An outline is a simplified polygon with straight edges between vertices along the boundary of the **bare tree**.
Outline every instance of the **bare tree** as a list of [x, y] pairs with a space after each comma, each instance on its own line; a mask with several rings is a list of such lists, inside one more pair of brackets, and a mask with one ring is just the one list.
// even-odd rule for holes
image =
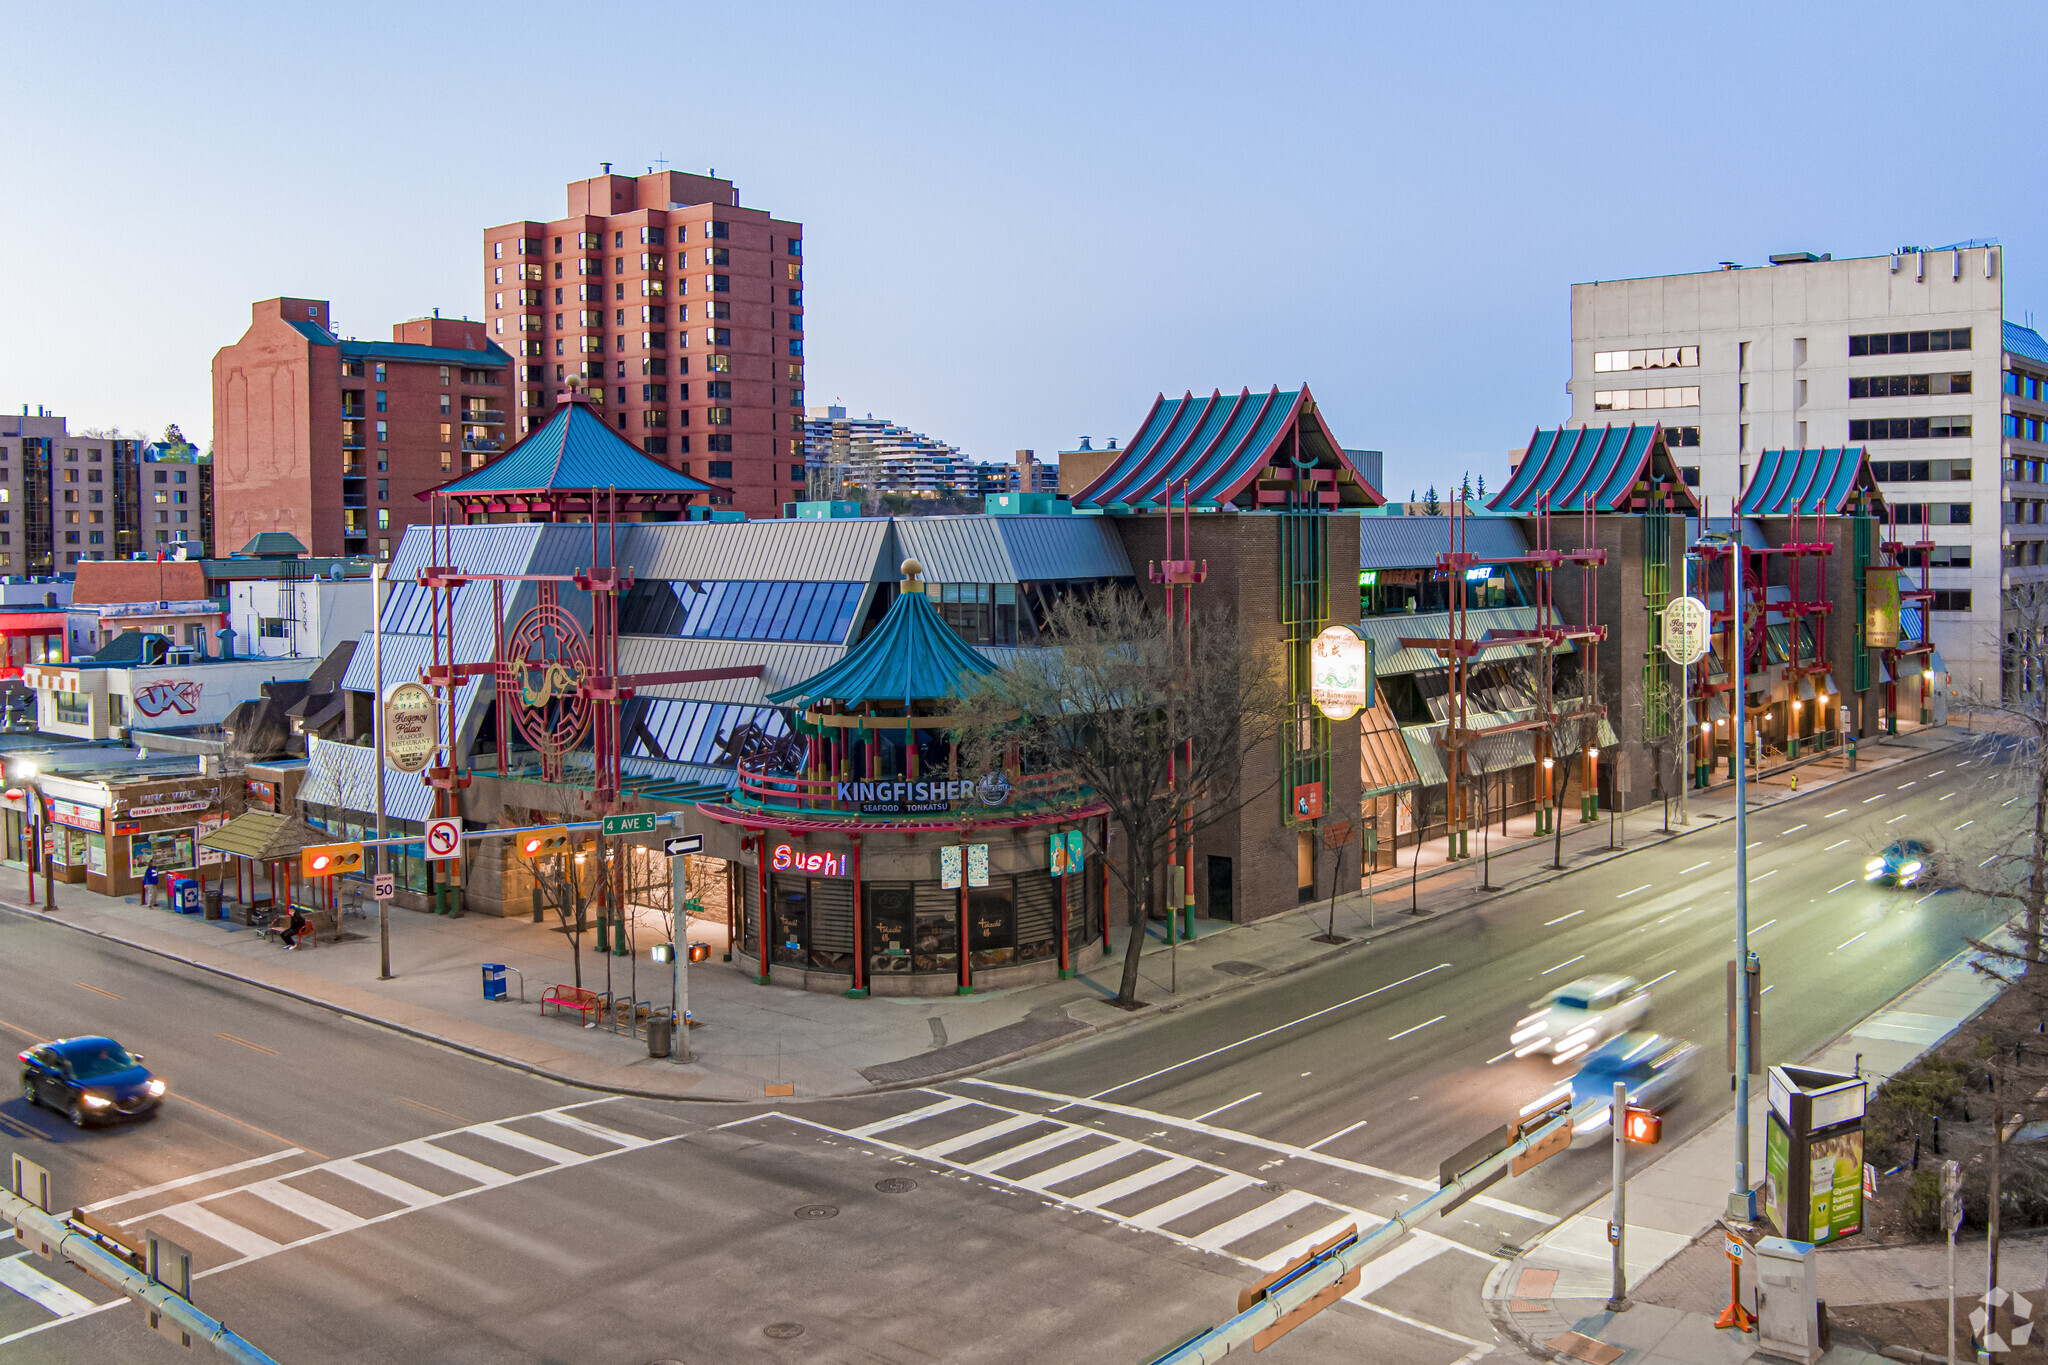
[[1553, 867], [1561, 869], [1562, 812], [1570, 782], [1570, 761], [1598, 744], [1598, 720], [1606, 714], [1598, 674], [1583, 667], [1560, 672], [1554, 654], [1543, 653], [1539, 666], [1538, 731], [1544, 738], [1548, 756], [1555, 766], [1550, 775], [1551, 820], [1553, 827]]
[[542, 903], [556, 916], [559, 929], [571, 943], [574, 986], [581, 987], [580, 943], [582, 934], [590, 929], [590, 909], [605, 904], [609, 864], [599, 843], [533, 860], [528, 870]]
[[1125, 892], [1130, 931], [1117, 1002], [1134, 1008], [1145, 926], [1156, 904], [1157, 876], [1177, 832], [1198, 831], [1276, 789], [1279, 768], [1248, 784], [1247, 760], [1277, 750], [1288, 703], [1276, 653], [1246, 642], [1233, 615], [1221, 610], [1196, 611], [1190, 641], [1130, 590], [1059, 600], [1048, 608], [1043, 626], [1056, 643], [988, 676], [960, 702], [963, 723], [954, 736], [977, 767], [1065, 772], [1087, 796], [1106, 805], [1109, 821], [1122, 833], [1122, 861], [1109, 863]]

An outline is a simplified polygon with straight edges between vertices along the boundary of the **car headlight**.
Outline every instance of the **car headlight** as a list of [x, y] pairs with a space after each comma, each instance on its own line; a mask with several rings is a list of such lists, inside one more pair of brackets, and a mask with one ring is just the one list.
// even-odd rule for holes
[[1885, 864], [1885, 860], [1882, 857], [1870, 859], [1866, 864], [1866, 873], [1878, 873], [1883, 871]]
[[165, 1093], [167, 1088], [165, 1082], [160, 1079], [152, 1079], [146, 1084], [145, 1089], [148, 1094], [153, 1097], [160, 1097]]
[[1924, 869], [1921, 861], [1912, 861], [1905, 864], [1900, 870], [1900, 876], [1911, 876], [1916, 875]]
[[1866, 871], [1865, 881], [1873, 881], [1879, 879], [1885, 875], [1885, 870], [1881, 867], [1876, 867]]
[[113, 1101], [108, 1097], [93, 1093], [86, 1093], [81, 1097], [84, 1105], [89, 1108], [100, 1109], [110, 1106]]

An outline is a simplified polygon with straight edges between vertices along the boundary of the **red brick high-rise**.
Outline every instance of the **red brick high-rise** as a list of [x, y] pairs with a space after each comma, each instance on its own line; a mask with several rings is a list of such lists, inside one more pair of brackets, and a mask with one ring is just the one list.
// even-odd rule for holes
[[730, 180], [666, 171], [639, 176], [612, 174], [568, 184], [566, 218], [504, 224], [484, 231], [485, 313], [491, 338], [514, 356], [514, 439], [540, 426], [556, 411], [558, 393], [573, 381], [586, 390], [613, 428], [671, 467], [734, 490], [733, 504], [754, 517], [779, 515], [783, 501], [804, 497], [802, 225], [739, 206]]
[[415, 496], [493, 458], [504, 446], [510, 356], [489, 341], [482, 322], [431, 317], [394, 324], [392, 342], [340, 340], [332, 331], [329, 304], [322, 300], [276, 298], [252, 304], [252, 324], [240, 340], [216, 353], [213, 367], [215, 551], [232, 553], [261, 531], [289, 531], [318, 556], [373, 554], [386, 558], [407, 525], [430, 520], [429, 506]]

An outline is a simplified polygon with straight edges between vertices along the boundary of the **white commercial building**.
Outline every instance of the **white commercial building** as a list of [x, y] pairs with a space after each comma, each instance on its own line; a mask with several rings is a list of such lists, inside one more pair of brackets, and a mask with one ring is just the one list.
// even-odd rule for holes
[[368, 579], [247, 580], [232, 582], [229, 591], [228, 625], [234, 630], [234, 650], [239, 655], [265, 658], [310, 657], [323, 658], [343, 641], [353, 641], [371, 629], [373, 586]]
[[1842, 260], [1802, 252], [1772, 257], [1772, 265], [1573, 285], [1570, 396], [1574, 424], [1661, 423], [1672, 454], [1715, 515], [1726, 516], [1764, 449], [1864, 446], [1906, 541], [1934, 541], [1930, 559], [1931, 633], [1961, 694], [1997, 695], [2002, 586], [2043, 577], [2044, 422], [2048, 422], [2048, 343], [2030, 328], [2007, 323], [2002, 247], [1980, 242]]
[[282, 679], [301, 680], [311, 676], [322, 660], [310, 655], [294, 659], [206, 659], [189, 650], [176, 650], [159, 665], [103, 665], [92, 662], [33, 665], [23, 668], [23, 681], [37, 696], [37, 728], [43, 733], [88, 740], [126, 740], [146, 744], [141, 731], [221, 724], [238, 703], [260, 697], [262, 685]]

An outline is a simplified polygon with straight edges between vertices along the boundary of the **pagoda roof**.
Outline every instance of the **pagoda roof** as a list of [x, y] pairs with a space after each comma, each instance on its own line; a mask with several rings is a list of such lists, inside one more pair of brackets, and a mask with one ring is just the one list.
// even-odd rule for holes
[[[1149, 510], [1186, 499], [1196, 506], [1280, 507], [1288, 503], [1296, 458], [1309, 466], [1315, 506], [1382, 506], [1384, 498], [1356, 467], [1327, 426], [1306, 384], [1295, 391], [1254, 394], [1247, 388], [1228, 398], [1218, 390], [1201, 400], [1189, 392], [1176, 401], [1159, 396], [1133, 438], [1102, 473], [1074, 498], [1075, 503], [1117, 510]], [[1283, 477], [1263, 477], [1269, 470]]]
[[1738, 500], [1738, 516], [1843, 515], [1855, 513], [1859, 502], [1881, 507], [1884, 498], [1870, 469], [1864, 447], [1841, 447], [1837, 448], [1767, 450], [1762, 453], [1749, 482]]
[[1544, 504], [1552, 511], [1628, 512], [1642, 509], [1642, 485], [1654, 481], [1680, 499], [1679, 506], [1696, 514], [1699, 504], [1668, 452], [1660, 425], [1537, 429], [1507, 485], [1487, 504], [1491, 511], [1533, 516]]
[[673, 500], [730, 491], [674, 470], [646, 455], [611, 428], [586, 400], [574, 398], [564, 402], [547, 422], [478, 470], [417, 495], [423, 499], [438, 495], [469, 502], [486, 502], [567, 493], [585, 495], [614, 492], [630, 504], [653, 498]]
[[795, 685], [767, 695], [769, 703], [810, 705], [826, 700], [850, 706], [866, 702], [907, 703], [911, 701], [960, 697], [966, 681], [996, 672], [996, 665], [959, 638], [931, 604], [915, 561], [907, 561], [905, 586], [878, 625], [835, 663]]

